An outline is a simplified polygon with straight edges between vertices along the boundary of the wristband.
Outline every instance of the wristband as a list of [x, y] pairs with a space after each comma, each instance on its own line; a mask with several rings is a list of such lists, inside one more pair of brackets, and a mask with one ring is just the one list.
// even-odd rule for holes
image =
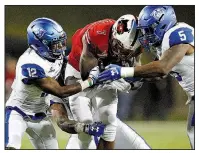
[[87, 80], [88, 80], [89, 86], [90, 88], [94, 83], [93, 79], [89, 77]]
[[134, 67], [122, 67], [121, 70], [121, 77], [124, 78], [129, 77], [133, 77], [134, 75]]
[[88, 79], [80, 83], [81, 87], [82, 87], [82, 91], [87, 88], [92, 86], [93, 84], [93, 80], [90, 78], [88, 78]]

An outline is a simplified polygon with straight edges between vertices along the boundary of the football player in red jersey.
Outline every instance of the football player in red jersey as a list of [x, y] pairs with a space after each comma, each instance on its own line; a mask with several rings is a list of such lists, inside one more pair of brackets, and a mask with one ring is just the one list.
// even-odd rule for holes
[[[116, 21], [112, 19], [106, 19], [102, 20], [89, 24], [83, 28], [76, 31], [72, 38], [72, 47], [71, 52], [68, 58], [68, 61], [65, 72], [65, 76], [66, 84], [71, 84], [77, 81], [81, 81], [86, 79], [91, 69], [95, 67], [95, 66], [99, 66], [99, 71], [103, 70], [105, 66], [111, 63], [116, 63], [125, 66], [129, 66], [136, 63], [135, 61], [137, 56], [141, 53], [139, 41], [137, 41], [138, 33], [136, 29], [137, 20], [135, 16], [131, 15], [124, 15]], [[117, 124], [117, 116], [116, 118], [118, 98], [117, 95], [117, 90], [122, 91], [127, 91], [132, 87], [129, 83], [122, 79], [111, 83], [103, 85], [98, 85], [85, 91], [69, 97], [69, 104], [74, 120], [81, 122], [87, 123], [91, 123], [94, 121], [93, 118], [92, 109], [97, 112], [99, 116], [99, 120], [107, 125], [103, 134], [100, 139], [97, 149], [114, 149], [114, 142], [116, 134]], [[91, 137], [85, 134], [79, 134], [78, 137], [81, 143], [81, 149], [87, 149], [91, 140]]]

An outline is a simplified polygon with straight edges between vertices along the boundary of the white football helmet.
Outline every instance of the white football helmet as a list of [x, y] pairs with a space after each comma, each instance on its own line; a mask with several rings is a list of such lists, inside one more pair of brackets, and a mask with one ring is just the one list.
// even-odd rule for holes
[[111, 46], [111, 50], [112, 56], [116, 57], [121, 60], [127, 60], [131, 58], [132, 58], [133, 55], [135, 50], [140, 46], [140, 44], [137, 38], [138, 38], [139, 32], [137, 29], [137, 24], [138, 20], [137, 19], [134, 15], [128, 14], [120, 17], [114, 24], [112, 28], [112, 36], [110, 41]]

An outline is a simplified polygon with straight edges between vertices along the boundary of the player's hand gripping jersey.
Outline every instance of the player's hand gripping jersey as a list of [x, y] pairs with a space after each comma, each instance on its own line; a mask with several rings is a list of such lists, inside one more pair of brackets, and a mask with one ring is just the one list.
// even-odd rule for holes
[[40, 89], [36, 87], [33, 83], [36, 79], [40, 79], [48, 77], [56, 78], [59, 76], [60, 72], [63, 62], [63, 58], [62, 56], [54, 62], [49, 62], [49, 61], [45, 59], [40, 57], [35, 51], [29, 48], [24, 54], [22, 54], [18, 61], [16, 68], [16, 76], [14, 81], [12, 87], [13, 90], [9, 99], [6, 104], [8, 106], [16, 106], [23, 110], [25, 112], [31, 113], [44, 112], [46, 111], [46, 107], [45, 100], [44, 100], [47, 94], [45, 93]]
[[82, 40], [83, 35], [86, 34], [86, 40], [89, 45], [89, 47], [91, 47], [92, 53], [97, 58], [106, 58], [108, 55], [108, 49], [109, 37], [111, 28], [115, 22], [114, 20], [110, 19], [104, 19], [90, 24], [81, 29], [77, 30], [75, 34], [73, 35], [72, 40], [72, 44], [73, 46], [71, 52], [69, 56], [68, 61], [75, 69], [79, 71], [79, 65], [81, 54], [83, 49]]

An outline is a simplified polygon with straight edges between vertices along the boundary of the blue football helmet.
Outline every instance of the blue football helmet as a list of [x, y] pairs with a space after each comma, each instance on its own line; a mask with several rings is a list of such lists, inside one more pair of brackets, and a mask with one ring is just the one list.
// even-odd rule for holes
[[29, 46], [35, 50], [37, 54], [44, 58], [48, 60], [55, 60], [59, 58], [66, 49], [66, 42], [67, 38], [66, 34], [58, 23], [51, 19], [42, 17], [44, 18], [38, 18], [30, 23], [30, 24], [27, 29], [27, 34], [28, 42]]
[[150, 5], [152, 6], [147, 6], [143, 8], [139, 15], [138, 24], [138, 29], [140, 29], [141, 33], [140, 37], [139, 35], [139, 40], [143, 47], [149, 50], [151, 46], [154, 46], [155, 47], [161, 44], [162, 42], [163, 37], [166, 31], [167, 31], [174, 26], [177, 22], [176, 16], [174, 10], [171, 6], [160, 6], [156, 5], [154, 6]]

